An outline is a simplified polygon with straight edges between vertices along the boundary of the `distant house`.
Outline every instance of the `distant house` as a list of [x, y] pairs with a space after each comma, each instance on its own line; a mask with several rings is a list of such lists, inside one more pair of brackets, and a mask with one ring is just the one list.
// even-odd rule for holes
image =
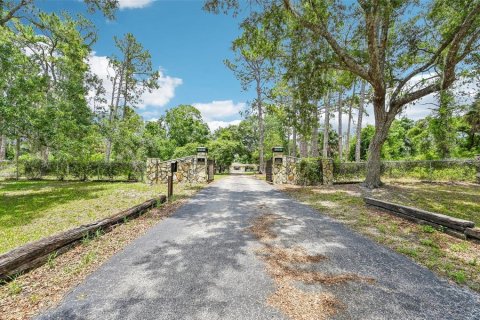
[[255, 164], [254, 164], [233, 163], [232, 163], [229, 168], [229, 173], [234, 174], [238, 174], [252, 172], [258, 172], [259, 168], [259, 165]]

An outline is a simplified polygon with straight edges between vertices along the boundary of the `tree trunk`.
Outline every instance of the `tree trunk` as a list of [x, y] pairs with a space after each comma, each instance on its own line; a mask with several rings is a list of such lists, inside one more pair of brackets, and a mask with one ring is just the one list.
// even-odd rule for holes
[[330, 96], [330, 92], [328, 92], [325, 101], [325, 118], [324, 122], [323, 139], [323, 150], [322, 154], [323, 158], [328, 158], [329, 134], [329, 126], [330, 116], [329, 112]]
[[291, 152], [291, 143], [290, 145], [291, 141], [290, 139], [291, 135], [291, 129], [292, 128], [288, 127], [286, 129], [286, 135], [285, 139], [286, 137], [287, 146], [287, 150], [286, 150], [288, 155], [290, 156], [292, 155]]
[[[118, 109], [120, 101], [120, 98], [124, 76], [124, 67], [121, 68], [120, 75], [116, 74], [113, 80], [113, 86], [111, 100], [111, 105], [109, 118], [110, 130], [115, 131]], [[113, 136], [108, 136], [106, 143], [106, 162], [110, 162], [111, 156], [112, 144]]]
[[20, 137], [17, 137], [16, 140], [16, 149], [15, 156], [16, 174], [16, 180], [19, 180], [19, 175], [20, 177], [19, 170], [19, 163], [20, 145]]
[[6, 160], [6, 137], [5, 135], [1, 135], [0, 138], [0, 161]]
[[48, 147], [44, 146], [42, 146], [40, 151], [40, 155], [41, 159], [45, 162], [49, 162], [48, 161], [49, 150]]
[[107, 163], [110, 162], [111, 156], [112, 143], [110, 138], [107, 138], [106, 141], [106, 152], [105, 159]]
[[355, 157], [355, 161], [360, 163], [361, 159], [361, 136], [362, 124], [364, 109], [365, 88], [366, 84], [364, 80], [362, 80], [361, 84], [360, 97], [358, 113], [358, 116], [356, 132], [356, 140]]
[[293, 157], [297, 157], [297, 133], [296, 126], [293, 126], [292, 131], [292, 155]]
[[381, 181], [381, 153], [382, 147], [387, 137], [391, 125], [395, 117], [395, 114], [385, 112], [385, 95], [374, 97], [375, 123], [375, 132], [369, 147], [366, 178], [364, 184], [364, 186], [370, 189], [377, 188], [383, 185]]
[[318, 144], [319, 132], [319, 123], [318, 106], [316, 106], [313, 113], [314, 121], [312, 130], [311, 145], [311, 156], [314, 157], [319, 157], [319, 148]]
[[259, 157], [260, 173], [264, 173], [265, 166], [264, 161], [264, 125], [263, 112], [262, 97], [262, 93], [260, 85], [260, 81], [258, 79], [256, 88], [257, 94], [257, 101], [258, 115], [259, 137]]
[[300, 142], [300, 155], [303, 159], [304, 158], [308, 157], [308, 151], [307, 140], [305, 136], [303, 135], [301, 135]]
[[452, 125], [453, 110], [452, 105], [454, 101], [453, 95], [450, 91], [446, 90], [441, 90], [439, 93], [439, 106], [434, 115], [433, 120], [434, 125], [433, 130], [433, 134], [438, 153], [442, 159], [450, 158], [450, 149], [454, 144], [455, 134]]
[[342, 112], [343, 102], [342, 97], [342, 93], [340, 90], [338, 97], [338, 143], [339, 161], [342, 162], [343, 160], [343, 141], [342, 122]]
[[356, 85], [356, 80], [353, 85], [352, 98], [349, 104], [348, 124], [347, 127], [346, 144], [345, 148], [346, 156], [346, 160], [349, 161], [350, 155], [350, 140], [351, 130], [352, 114], [352, 110], [353, 98], [355, 97]]

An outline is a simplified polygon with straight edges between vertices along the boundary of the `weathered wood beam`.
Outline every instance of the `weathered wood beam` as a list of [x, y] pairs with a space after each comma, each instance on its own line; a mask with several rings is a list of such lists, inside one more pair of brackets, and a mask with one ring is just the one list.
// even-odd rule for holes
[[426, 221], [452, 229], [457, 230], [463, 233], [466, 228], [474, 228], [474, 222], [456, 218], [448, 216], [442, 214], [434, 213], [419, 209], [388, 202], [366, 197], [364, 200], [366, 204], [387, 210], [399, 214], [417, 219]]
[[114, 215], [90, 224], [80, 226], [58, 234], [35, 241], [14, 249], [0, 256], [0, 279], [7, 279], [10, 277], [35, 268], [45, 263], [50, 255], [56, 251], [58, 255], [68, 250], [77, 242], [88, 236], [93, 234], [98, 230], [104, 230], [113, 225], [124, 222], [126, 219], [139, 216], [150, 209], [166, 201], [166, 196], [163, 195], [158, 198], [148, 200], [141, 204], [120, 212]]
[[480, 241], [480, 228], [466, 228], [465, 230], [465, 234], [468, 238], [472, 238]]

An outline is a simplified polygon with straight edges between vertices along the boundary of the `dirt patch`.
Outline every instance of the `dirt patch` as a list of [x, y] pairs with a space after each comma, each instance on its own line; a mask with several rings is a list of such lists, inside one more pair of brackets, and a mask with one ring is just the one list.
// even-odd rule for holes
[[90, 239], [85, 239], [73, 249], [57, 257], [53, 256], [46, 264], [38, 268], [16, 278], [12, 281], [0, 286], [0, 320], [30, 319], [47, 309], [55, 307], [67, 293], [79, 284], [90, 274], [116, 253], [120, 251], [129, 243], [143, 234], [152, 226], [170, 215], [186, 201], [179, 201], [174, 203], [165, 205], [159, 208], [154, 208], [141, 217], [113, 227], [109, 233]]
[[344, 308], [344, 305], [330, 293], [307, 293], [293, 286], [290, 282], [286, 281], [287, 282], [277, 282], [277, 289], [274, 294], [269, 297], [267, 301], [268, 304], [278, 309], [291, 319], [306, 320], [314, 319], [319, 320], [326, 319], [336, 314], [340, 310]]
[[330, 292], [306, 292], [294, 286], [295, 281], [310, 285], [319, 284], [329, 286], [354, 281], [364, 281], [370, 283], [374, 282], [373, 278], [364, 277], [354, 274], [346, 274], [330, 275], [308, 269], [312, 264], [319, 263], [328, 258], [321, 254], [310, 255], [304, 248], [299, 246], [287, 248], [271, 243], [277, 236], [272, 228], [280, 216], [270, 213], [266, 213], [255, 219], [249, 230], [264, 245], [255, 252], [265, 263], [266, 270], [276, 283], [276, 290], [267, 300], [268, 304], [280, 310], [291, 319], [298, 320], [316, 320], [327, 319], [346, 307]]
[[287, 280], [298, 281], [307, 284], [313, 284], [334, 285], [354, 281], [363, 281], [371, 283], [374, 282], [374, 279], [360, 276], [355, 274], [345, 274], [331, 275], [320, 272], [302, 269], [294, 266], [288, 265], [283, 261], [272, 258], [268, 258], [264, 260], [267, 262], [267, 272], [275, 278], [281, 280]]
[[280, 216], [273, 214], [265, 214], [255, 219], [251, 227], [247, 229], [254, 235], [257, 240], [261, 241], [265, 241], [274, 239], [278, 236], [270, 229], [274, 224], [276, 220], [280, 219]]
[[282, 263], [317, 263], [327, 258], [323, 255], [319, 254], [315, 255], [309, 255], [304, 248], [298, 246], [293, 248], [285, 248], [269, 244], [265, 244], [262, 248], [257, 250], [256, 252], [258, 255], [262, 255], [264, 260], [282, 261]]

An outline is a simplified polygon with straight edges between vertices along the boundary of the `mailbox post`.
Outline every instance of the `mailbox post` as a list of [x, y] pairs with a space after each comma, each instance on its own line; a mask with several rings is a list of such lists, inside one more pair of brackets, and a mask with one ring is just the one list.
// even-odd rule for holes
[[170, 172], [168, 176], [167, 195], [168, 199], [170, 199], [173, 195], [173, 175], [176, 171], [177, 173], [177, 163], [176, 161], [171, 163], [171, 168]]
[[206, 161], [208, 152], [208, 148], [206, 147], [197, 147], [197, 164], [200, 165], [206, 165]]
[[272, 148], [273, 156], [273, 164], [277, 165], [281, 165], [283, 162], [283, 156], [284, 148], [282, 147], [274, 147]]

